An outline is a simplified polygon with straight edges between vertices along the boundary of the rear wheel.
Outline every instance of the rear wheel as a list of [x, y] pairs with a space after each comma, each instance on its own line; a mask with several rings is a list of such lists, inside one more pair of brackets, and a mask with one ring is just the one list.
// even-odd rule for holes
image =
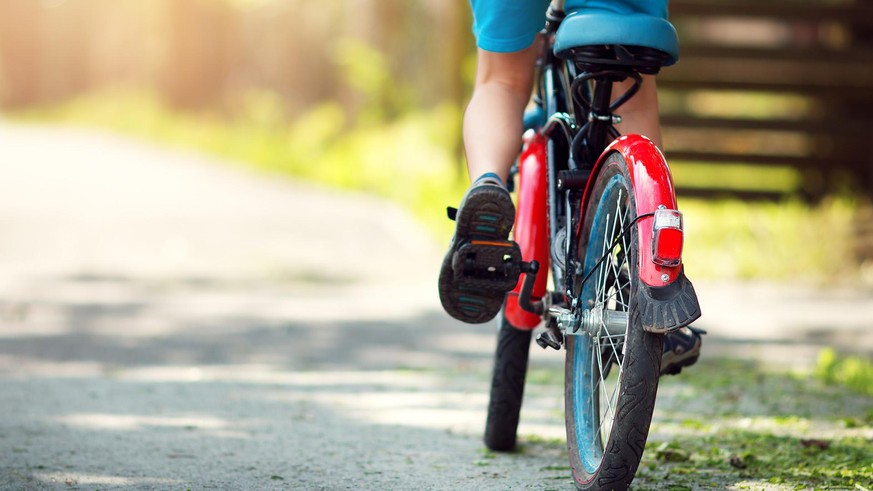
[[639, 286], [637, 274], [638, 243], [636, 226], [632, 224], [637, 215], [630, 177], [621, 154], [615, 153], [608, 157], [596, 178], [586, 210], [579, 239], [580, 255], [584, 252], [584, 275], [575, 279], [574, 291], [578, 294], [579, 306], [591, 314], [586, 333], [566, 336], [567, 355], [565, 365], [565, 405], [569, 456], [576, 487], [582, 490], [625, 490], [630, 484], [638, 467], [645, 446], [656, 395], [663, 337], [643, 331], [634, 293]]
[[532, 330], [516, 329], [501, 312], [490, 394], [484, 438], [484, 442], [489, 449], [500, 451], [509, 451], [514, 449], [517, 441], [517, 431], [527, 369]]

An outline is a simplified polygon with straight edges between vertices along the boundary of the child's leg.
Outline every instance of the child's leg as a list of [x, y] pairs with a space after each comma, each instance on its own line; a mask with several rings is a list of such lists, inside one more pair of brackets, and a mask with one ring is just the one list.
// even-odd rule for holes
[[[659, 120], [659, 112], [655, 80], [655, 75], [643, 75], [643, 83], [636, 95], [619, 108], [617, 114], [622, 117], [622, 123], [616, 126], [619, 132], [623, 134], [639, 134], [650, 138], [658, 147], [662, 148]], [[613, 93], [614, 97], [620, 96], [632, 85], [632, 81], [629, 79], [622, 82], [614, 84]]]
[[486, 174], [496, 174], [505, 184], [511, 166], [520, 150], [523, 125], [523, 113], [531, 94], [536, 53], [535, 45], [519, 51], [502, 53], [480, 49], [474, 93], [464, 117], [464, 138], [470, 179], [476, 181], [465, 194], [457, 210], [455, 233], [440, 270], [439, 283], [440, 300], [444, 308], [452, 317], [468, 323], [482, 323], [493, 319], [500, 310], [508, 287], [499, 278], [465, 279], [459, 276], [457, 255], [463, 247], [476, 241], [495, 244], [507, 240], [515, 218], [515, 209], [511, 198], [505, 187], [493, 177], [479, 179]]
[[479, 49], [476, 81], [473, 95], [464, 116], [463, 132], [468, 170], [471, 180], [491, 171], [506, 181], [511, 166], [520, 151], [524, 110], [530, 99], [533, 84], [534, 68], [539, 42], [523, 50], [509, 53], [498, 53]]
[[[493, 172], [505, 181], [512, 163], [519, 153], [523, 128], [522, 123], [524, 110], [529, 101], [533, 84], [534, 66], [540, 43], [535, 43], [527, 49], [511, 53], [501, 53], [479, 50], [476, 82], [474, 92], [464, 117], [464, 139], [469, 177], [473, 180], [486, 173]], [[618, 110], [623, 122], [616, 127], [623, 134], [639, 134], [649, 137], [661, 148], [661, 139], [655, 78], [646, 74], [639, 92]], [[617, 97], [628, 89], [632, 82], [625, 81], [615, 84], [614, 93]]]

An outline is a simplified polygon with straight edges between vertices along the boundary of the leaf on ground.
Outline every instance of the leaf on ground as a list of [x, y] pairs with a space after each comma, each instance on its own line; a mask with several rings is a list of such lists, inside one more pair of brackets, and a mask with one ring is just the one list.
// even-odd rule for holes
[[657, 459], [667, 462], [685, 462], [691, 459], [688, 452], [671, 443], [665, 442], [656, 448], [655, 453]]
[[744, 469], [748, 467], [748, 463], [744, 459], [738, 455], [732, 454], [729, 458], [729, 464], [733, 467], [739, 469]]
[[808, 448], [813, 447], [817, 448], [821, 450], [827, 450], [830, 446], [830, 442], [825, 440], [815, 439], [801, 439], [800, 441], [801, 445]]

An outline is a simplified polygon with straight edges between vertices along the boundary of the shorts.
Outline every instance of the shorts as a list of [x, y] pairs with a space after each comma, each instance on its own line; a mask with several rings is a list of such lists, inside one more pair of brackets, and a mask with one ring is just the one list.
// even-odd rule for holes
[[[470, 0], [473, 13], [473, 31], [477, 41], [477, 46], [483, 50], [495, 52], [515, 52], [531, 46], [538, 32], [545, 26], [545, 14], [550, 0]], [[594, 9], [610, 11], [621, 14], [626, 13], [642, 13], [667, 19], [667, 0], [566, 0], [565, 11], [569, 13], [577, 10]]]

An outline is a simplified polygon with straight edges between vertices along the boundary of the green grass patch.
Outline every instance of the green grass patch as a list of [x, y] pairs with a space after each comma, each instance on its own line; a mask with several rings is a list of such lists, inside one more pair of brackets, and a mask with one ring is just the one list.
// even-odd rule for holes
[[690, 489], [861, 489], [873, 482], [873, 447], [869, 445], [871, 397], [853, 392], [846, 387], [824, 383], [813, 373], [799, 374], [767, 369], [752, 360], [704, 359], [680, 376], [664, 378], [661, 382], [651, 436], [633, 490], [650, 490], [686, 486]]
[[693, 368], [683, 372], [680, 377], [668, 377], [661, 380], [659, 391], [658, 408], [663, 414], [658, 423], [691, 432], [706, 433], [739, 418], [745, 418], [745, 426], [765, 427], [776, 432], [808, 429], [811, 424], [844, 428], [846, 419], [854, 421], [859, 426], [865, 425], [873, 407], [871, 395], [850, 390], [846, 387], [824, 381], [818, 373], [788, 373], [767, 368], [754, 361], [703, 357]]
[[644, 482], [652, 481], [675, 485], [710, 483], [709, 489], [722, 489], [723, 484], [750, 481], [784, 485], [788, 489], [855, 489], [856, 484], [868, 485], [873, 482], [873, 450], [866, 439], [857, 437], [822, 440], [784, 436], [727, 428], [712, 435], [702, 436], [675, 437], [666, 445], [662, 443], [647, 450], [638, 476], [639, 486], [634, 489], [649, 489]]
[[[853, 356], [840, 357], [832, 348], [826, 348], [819, 353], [815, 370], [815, 375], [826, 384], [837, 384], [864, 395], [873, 396], [873, 363], [869, 359]], [[873, 411], [867, 415], [868, 419], [873, 415]]]

